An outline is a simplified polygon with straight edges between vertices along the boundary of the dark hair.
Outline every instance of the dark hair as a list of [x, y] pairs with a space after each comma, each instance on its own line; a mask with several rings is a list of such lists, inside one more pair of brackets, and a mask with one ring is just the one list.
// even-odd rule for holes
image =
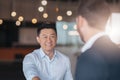
[[57, 36], [57, 32], [55, 23], [51, 22], [45, 22], [41, 23], [42, 24], [38, 27], [37, 31], [37, 35], [38, 37], [42, 29], [53, 29], [55, 32]]
[[109, 5], [103, 0], [81, 0], [80, 3], [79, 7], [78, 8], [78, 15], [80, 15], [85, 18], [88, 22], [89, 25], [96, 28], [103, 30], [105, 29], [105, 25], [111, 13], [109, 7]]

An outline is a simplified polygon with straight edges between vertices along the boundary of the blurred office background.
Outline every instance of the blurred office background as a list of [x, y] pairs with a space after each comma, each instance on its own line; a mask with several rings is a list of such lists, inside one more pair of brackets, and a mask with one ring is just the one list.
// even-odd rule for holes
[[[77, 12], [77, 8], [80, 0], [0, 0], [0, 76], [0, 80], [25, 80], [22, 70], [22, 61], [25, 55], [37, 48], [39, 48], [39, 46], [36, 41], [36, 31], [37, 27], [41, 25], [44, 21], [50, 22], [51, 26], [53, 23], [57, 27], [58, 35], [58, 39], [56, 49], [62, 52], [70, 58], [72, 71], [73, 77], [74, 75], [75, 67], [76, 63], [76, 59], [77, 57], [80, 53], [81, 48], [84, 44], [79, 37], [79, 36], [76, 30], [76, 25], [75, 20]], [[107, 24], [106, 22], [106, 32], [115, 43], [119, 45], [120, 43], [120, 0], [106, 0], [109, 4], [111, 10], [113, 14], [112, 14], [109, 19]]]

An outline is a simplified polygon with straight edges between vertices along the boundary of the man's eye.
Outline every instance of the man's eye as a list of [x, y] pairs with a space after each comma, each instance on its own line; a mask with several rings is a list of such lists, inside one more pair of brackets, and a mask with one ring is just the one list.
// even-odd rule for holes
[[53, 38], [55, 38], [55, 36], [50, 36]]
[[41, 36], [41, 38], [47, 38], [47, 36]]
[[43, 36], [43, 38], [48, 38], [45, 36]]

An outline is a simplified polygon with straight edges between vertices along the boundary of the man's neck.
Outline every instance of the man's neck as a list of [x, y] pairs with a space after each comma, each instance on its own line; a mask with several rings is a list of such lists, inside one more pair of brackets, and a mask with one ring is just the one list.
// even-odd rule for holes
[[87, 33], [85, 39], [84, 37], [85, 43], [92, 37], [98, 33], [103, 32], [101, 30], [95, 29], [93, 28], [89, 30], [88, 35]]
[[52, 51], [45, 51], [45, 53], [51, 60], [53, 57], [54, 53], [53, 49]]

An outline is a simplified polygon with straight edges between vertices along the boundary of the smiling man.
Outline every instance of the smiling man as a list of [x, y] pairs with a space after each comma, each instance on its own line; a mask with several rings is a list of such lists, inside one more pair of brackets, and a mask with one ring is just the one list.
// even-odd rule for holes
[[37, 29], [37, 36], [36, 38], [38, 43], [40, 44], [41, 48], [39, 49], [37, 49], [30, 53], [26, 55], [23, 61], [23, 71], [25, 76], [27, 80], [73, 80], [73, 78], [71, 72], [71, 66], [69, 58], [60, 52], [54, 49], [56, 45], [57, 39], [57, 33], [55, 25], [52, 25], [48, 23], [46, 23], [44, 24]]

